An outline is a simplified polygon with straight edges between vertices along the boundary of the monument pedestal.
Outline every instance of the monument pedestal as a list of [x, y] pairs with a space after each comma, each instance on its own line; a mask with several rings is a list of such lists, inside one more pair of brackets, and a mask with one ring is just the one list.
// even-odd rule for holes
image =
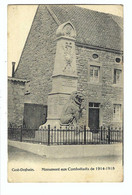
[[77, 90], [77, 75], [76, 77], [61, 75], [62, 76], [53, 77], [53, 88], [51, 93], [49, 93], [48, 98], [48, 115], [46, 124], [44, 126], [50, 125], [52, 129], [53, 128], [56, 126], [56, 128], [60, 128], [60, 120], [63, 108], [66, 103], [67, 103], [72, 92]]

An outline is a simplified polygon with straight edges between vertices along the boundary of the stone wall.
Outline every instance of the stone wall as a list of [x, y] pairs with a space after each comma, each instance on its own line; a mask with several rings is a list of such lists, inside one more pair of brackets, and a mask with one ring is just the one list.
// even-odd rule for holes
[[30, 98], [30, 102], [33, 103], [42, 104], [47, 105], [47, 101], [48, 93], [51, 92], [51, 87], [53, 68], [55, 59], [56, 47], [56, 30], [58, 26], [46, 8], [39, 6], [39, 12], [37, 12], [35, 20], [33, 22], [31, 29], [32, 29], [29, 34], [24, 48], [22, 54], [19, 64], [15, 73], [15, 77], [18, 78], [26, 79], [30, 80], [30, 92], [31, 90]]
[[[113, 104], [121, 104], [123, 109], [123, 86], [119, 85], [113, 84], [113, 80], [114, 75], [113, 73], [115, 68], [123, 69], [122, 65], [122, 55], [104, 51], [95, 50], [86, 48], [78, 47], [76, 45], [76, 55], [78, 76], [78, 90], [80, 91], [85, 95], [86, 99], [86, 109], [88, 110], [88, 107], [89, 102], [96, 102], [100, 103], [100, 125], [105, 124], [107, 127], [108, 125], [115, 126], [121, 126], [123, 125], [119, 122], [114, 122], [113, 119]], [[99, 83], [95, 84], [90, 82], [90, 71], [89, 66], [91, 65], [95, 65], [100, 67], [100, 79]], [[88, 117], [88, 111], [87, 112], [85, 110], [84, 115], [87, 117], [83, 117], [86, 119], [86, 123], [87, 123]], [[97, 54], [98, 58], [96, 59], [92, 58], [93, 54]], [[119, 63], [116, 62], [116, 58], [120, 58], [121, 62]]]
[[15, 126], [19, 126], [23, 124], [24, 105], [24, 96], [25, 90], [24, 92], [25, 86], [25, 82], [13, 80], [8, 80], [8, 126], [12, 125]]

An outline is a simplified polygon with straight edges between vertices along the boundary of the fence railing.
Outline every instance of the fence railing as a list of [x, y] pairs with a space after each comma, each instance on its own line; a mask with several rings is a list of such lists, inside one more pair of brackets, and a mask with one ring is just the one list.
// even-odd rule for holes
[[36, 143], [48, 145], [76, 145], [95, 144], [109, 144], [121, 142], [123, 141], [123, 138], [122, 129], [116, 128], [117, 129], [113, 129], [109, 127], [107, 129], [102, 127], [100, 129], [94, 130], [87, 130], [85, 125], [83, 129], [79, 129], [77, 128], [75, 129], [71, 127], [72, 128], [62, 128], [58, 129], [54, 128], [50, 128], [50, 124], [47, 129], [42, 130], [34, 129], [16, 128], [8, 128], [8, 137], [9, 139], [17, 141], [26, 142]]

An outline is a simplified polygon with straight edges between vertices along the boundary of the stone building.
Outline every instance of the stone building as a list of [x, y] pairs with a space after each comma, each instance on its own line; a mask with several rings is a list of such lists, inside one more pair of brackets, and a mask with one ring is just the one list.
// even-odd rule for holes
[[9, 77], [8, 80], [8, 125], [11, 126], [16, 126], [16, 123], [18, 127], [19, 126], [23, 123], [24, 105], [24, 101], [25, 97], [24, 99], [25, 93], [25, 84], [27, 81], [22, 79], [18, 79]]
[[[26, 91], [29, 92], [25, 94], [24, 101], [24, 108], [23, 117], [24, 125], [27, 117], [32, 119], [32, 110], [35, 105], [37, 116], [41, 118], [39, 121], [46, 121], [43, 118], [47, 116], [47, 107], [48, 95], [52, 90], [52, 78], [56, 54], [56, 46], [57, 42], [56, 37], [56, 31], [60, 25], [68, 22], [72, 25], [76, 32], [75, 47], [76, 58], [77, 76], [77, 90], [83, 93], [85, 98], [85, 110], [83, 114], [83, 122], [92, 129], [93, 128], [98, 128], [103, 125], [108, 126], [108, 125], [122, 127], [123, 99], [123, 43], [122, 39], [123, 35], [122, 18], [112, 15], [86, 9], [71, 5], [39, 5], [37, 10], [28, 36], [17, 67], [14, 74], [14, 81], [20, 79], [30, 81], [25, 83]], [[31, 114], [27, 115], [28, 110]], [[37, 114], [41, 111], [41, 115]], [[9, 83], [13, 82], [10, 79]], [[27, 126], [29, 122], [27, 119]], [[70, 81], [68, 85], [71, 85]], [[10, 105], [9, 107], [9, 113], [10, 111]], [[37, 123], [39, 127], [39, 122], [37, 122]], [[29, 126], [31, 126], [30, 122]], [[20, 101], [21, 103], [21, 96]]]

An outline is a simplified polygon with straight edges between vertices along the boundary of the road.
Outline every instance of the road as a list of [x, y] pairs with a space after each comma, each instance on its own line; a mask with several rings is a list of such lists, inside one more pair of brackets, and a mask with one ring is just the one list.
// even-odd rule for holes
[[40, 161], [39, 162], [44, 160], [44, 157], [42, 157], [38, 155], [31, 153], [27, 151], [22, 150], [12, 146], [8, 146], [8, 157], [9, 161], [16, 160], [14, 161], [18, 160], [16, 161], [22, 161], [24, 159], [26, 161], [32, 161], [36, 162]]
[[104, 162], [108, 163], [119, 162], [121, 159], [121, 157], [117, 156], [113, 156], [97, 157], [91, 157], [83, 158], [61, 159], [48, 159], [45, 157], [34, 154], [27, 151], [22, 150], [12, 146], [8, 146], [8, 157], [9, 161], [16, 161], [20, 162], [24, 160], [24, 162], [30, 162], [28, 161], [32, 162], [31, 161], [35, 163], [37, 162], [41, 163], [42, 162], [57, 162], [64, 163], [66, 162], [71, 163], [75, 162], [82, 163], [91, 163], [89, 164], [93, 163], [98, 162], [98, 163], [103, 161]]

